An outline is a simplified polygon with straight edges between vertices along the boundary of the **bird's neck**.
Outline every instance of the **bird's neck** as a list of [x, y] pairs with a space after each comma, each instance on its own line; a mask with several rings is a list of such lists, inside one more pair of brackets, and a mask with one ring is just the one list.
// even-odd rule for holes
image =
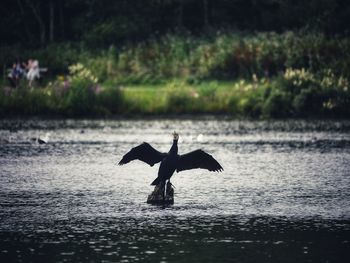
[[178, 150], [178, 148], [177, 144], [178, 140], [173, 140], [173, 143], [171, 148], [170, 151], [170, 152], [174, 153], [173, 152], [177, 154]]

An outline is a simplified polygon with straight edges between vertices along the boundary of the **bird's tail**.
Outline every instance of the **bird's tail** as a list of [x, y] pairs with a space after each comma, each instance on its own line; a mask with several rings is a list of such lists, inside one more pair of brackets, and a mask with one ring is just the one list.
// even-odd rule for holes
[[158, 185], [160, 182], [160, 178], [158, 177], [150, 184], [153, 185]]

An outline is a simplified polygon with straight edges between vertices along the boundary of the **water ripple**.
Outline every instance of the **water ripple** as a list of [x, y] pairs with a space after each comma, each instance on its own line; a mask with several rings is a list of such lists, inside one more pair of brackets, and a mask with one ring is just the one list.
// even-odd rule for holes
[[[350, 208], [350, 121], [297, 121], [281, 122], [217, 120], [210, 118], [198, 120], [91, 120], [23, 121], [1, 120], [0, 125], [0, 257], [2, 262], [15, 261], [33, 262], [64, 261], [84, 262], [88, 261], [121, 262], [194, 262], [233, 261], [244, 262], [261, 261], [276, 262], [325, 261], [340, 262], [343, 255], [349, 250]], [[175, 186], [175, 204], [171, 206], [151, 206], [145, 203], [147, 196], [152, 190], [150, 184], [157, 174], [157, 167], [150, 167], [137, 161], [121, 167], [116, 165], [122, 156], [132, 147], [146, 141], [161, 151], [169, 151], [172, 130], [180, 131], [179, 150], [182, 154], [200, 147], [216, 157], [225, 169], [223, 173], [212, 173], [202, 170], [187, 171], [173, 175], [172, 182]], [[48, 133], [50, 137], [46, 144], [39, 144], [37, 140], [32, 140]]]

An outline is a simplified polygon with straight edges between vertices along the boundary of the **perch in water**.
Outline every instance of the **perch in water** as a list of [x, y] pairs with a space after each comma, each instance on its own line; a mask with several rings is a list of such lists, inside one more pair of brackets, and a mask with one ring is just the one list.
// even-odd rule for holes
[[[162, 153], [153, 148], [151, 145], [145, 142], [138, 146], [133, 148], [126, 154], [123, 157], [119, 164], [120, 165], [126, 164], [133, 160], [140, 160], [152, 166], [155, 164], [160, 162], [160, 168], [159, 166], [158, 177], [150, 184], [156, 186], [154, 192], [150, 195], [159, 196], [160, 191], [162, 193], [161, 198], [152, 198], [158, 202], [166, 200], [166, 186], [169, 184], [169, 190], [173, 190], [170, 179], [175, 171], [179, 172], [181, 171], [199, 168], [220, 172], [223, 170], [222, 166], [209, 154], [200, 149], [181, 155], [178, 154], [178, 142], [179, 136], [175, 131], [173, 134], [173, 143], [168, 153]], [[168, 184], [166, 184], [167, 180]]]
[[174, 189], [169, 180], [166, 184], [165, 191], [164, 193], [163, 185], [162, 184], [156, 185], [152, 193], [148, 196], [147, 201], [147, 203], [152, 204], [165, 205], [174, 204]]

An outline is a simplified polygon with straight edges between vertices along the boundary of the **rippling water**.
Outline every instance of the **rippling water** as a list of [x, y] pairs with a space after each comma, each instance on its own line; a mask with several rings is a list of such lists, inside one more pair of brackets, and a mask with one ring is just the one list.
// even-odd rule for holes
[[[350, 121], [317, 121], [259, 122], [207, 119], [198, 120], [84, 120], [28, 121], [0, 120], [0, 262], [91, 262], [281, 262], [345, 262], [350, 255]], [[175, 186], [175, 205], [166, 207], [153, 206], [145, 203], [148, 194], [154, 189], [149, 185], [156, 177], [158, 166], [152, 167], [138, 161], [122, 166], [115, 165], [129, 149], [146, 140], [160, 151], [167, 152], [172, 144], [171, 133], [175, 130], [180, 133], [179, 154], [200, 148], [212, 154], [224, 167], [224, 173], [213, 173], [203, 170], [186, 171], [173, 175], [172, 182]], [[48, 140], [46, 144], [38, 143], [37, 138]]]

